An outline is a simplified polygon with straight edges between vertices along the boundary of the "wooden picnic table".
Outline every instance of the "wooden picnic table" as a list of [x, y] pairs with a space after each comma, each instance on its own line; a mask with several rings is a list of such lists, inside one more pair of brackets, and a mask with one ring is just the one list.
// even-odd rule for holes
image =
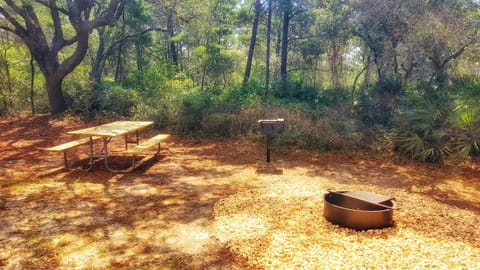
[[[68, 134], [72, 134], [90, 138], [89, 139], [90, 147], [90, 151], [89, 155], [90, 159], [90, 167], [86, 170], [92, 170], [94, 158], [103, 158], [106, 169], [112, 172], [117, 172], [122, 170], [116, 170], [111, 168], [108, 163], [108, 145], [113, 138], [123, 136], [125, 137], [125, 148], [127, 151], [129, 143], [139, 144], [139, 131], [151, 126], [155, 123], [151, 121], [117, 121], [101, 125], [68, 132]], [[99, 137], [102, 139], [103, 145], [101, 153], [94, 154], [93, 147], [93, 143], [94, 139]], [[136, 137], [135, 141], [130, 141], [128, 135], [133, 133], [135, 133]]]

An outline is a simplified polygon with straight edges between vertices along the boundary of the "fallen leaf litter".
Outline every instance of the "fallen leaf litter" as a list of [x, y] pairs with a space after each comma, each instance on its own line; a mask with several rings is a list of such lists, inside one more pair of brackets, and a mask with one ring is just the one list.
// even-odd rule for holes
[[423, 195], [411, 193], [398, 189], [350, 185], [337, 185], [338, 189], [346, 190], [350, 189], [363, 190], [395, 197], [400, 208], [394, 212], [394, 226], [382, 229], [362, 231], [357, 231], [331, 224], [323, 216], [323, 195], [330, 186], [314, 183], [293, 183], [284, 178], [277, 181], [273, 181], [267, 186], [233, 195], [218, 202], [215, 207], [215, 227], [216, 235], [220, 241], [228, 245], [233, 252], [244, 258], [253, 266], [268, 269], [480, 269], [480, 217], [476, 213], [438, 202]]

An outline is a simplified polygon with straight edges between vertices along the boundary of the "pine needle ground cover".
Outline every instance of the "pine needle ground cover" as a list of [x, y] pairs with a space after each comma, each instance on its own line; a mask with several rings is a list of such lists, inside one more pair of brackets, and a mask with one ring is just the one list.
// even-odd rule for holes
[[[132, 173], [118, 174], [106, 172], [100, 163], [92, 172], [64, 171], [62, 157], [52, 153], [43, 153], [37, 149], [63, 141], [66, 131], [91, 125], [75, 119], [55, 119], [44, 115], [32, 118], [0, 120], [0, 148], [2, 152], [0, 159], [0, 269], [312, 269], [480, 269], [480, 188], [478, 168], [470, 165], [433, 165], [413, 163], [398, 164], [387, 158], [372, 159], [329, 153], [318, 153], [295, 149], [273, 149], [272, 162], [284, 174], [260, 174], [256, 171], [264, 162], [264, 144], [241, 140], [173, 139], [165, 145], [159, 158], [146, 163]], [[395, 197], [400, 208], [394, 212], [394, 227], [379, 230], [355, 231], [333, 225], [323, 218], [323, 195], [327, 189], [358, 189]], [[86, 158], [79, 150], [78, 159], [84, 162]], [[121, 139], [112, 146], [122, 148]]]

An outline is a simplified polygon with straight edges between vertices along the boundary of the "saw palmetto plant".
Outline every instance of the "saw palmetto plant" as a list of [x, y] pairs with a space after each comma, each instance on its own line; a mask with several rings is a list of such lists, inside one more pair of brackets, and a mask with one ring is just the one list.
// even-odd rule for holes
[[447, 98], [440, 98], [436, 97], [435, 99], [422, 98], [415, 101], [415, 105], [410, 109], [401, 111], [397, 117], [395, 124], [396, 128], [396, 133], [395, 140], [396, 150], [402, 154], [426, 162], [431, 162], [442, 163], [444, 159], [454, 153], [454, 149], [449, 131], [451, 127], [452, 105]]

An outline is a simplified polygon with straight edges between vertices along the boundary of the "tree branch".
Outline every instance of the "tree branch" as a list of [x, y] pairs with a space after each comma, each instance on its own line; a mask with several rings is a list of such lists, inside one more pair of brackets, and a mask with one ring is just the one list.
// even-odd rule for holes
[[[65, 9], [61, 7], [59, 7], [55, 4], [53, 5], [48, 2], [44, 0], [33, 0], [36, 2], [42, 5], [51, 9], [54, 9], [64, 14], [68, 14], [68, 10]], [[56, 1], [52, 1], [55, 3], [56, 3]]]
[[25, 15], [25, 13], [23, 12], [21, 8], [20, 8], [14, 3], [12, 2], [14, 1], [9, 0], [5, 0], [5, 1], [10, 8], [17, 14], [21, 15], [24, 19]]
[[[52, 40], [52, 50], [56, 52], [60, 50], [64, 45], [64, 38], [61, 21], [60, 18], [58, 9], [56, 7], [56, 0], [50, 0], [49, 3], [50, 12], [52, 17], [54, 28], [54, 36]], [[37, 2], [41, 1], [40, 0], [36, 0]]]
[[455, 52], [451, 54], [442, 62], [441, 67], [444, 68], [446, 64], [452, 60], [457, 58], [462, 55], [466, 48], [471, 45], [475, 43], [476, 42], [476, 38], [471, 39], [468, 43], [464, 45]]
[[98, 27], [106, 25], [113, 25], [120, 17], [123, 12], [124, 8], [125, 5], [128, 0], [112, 0], [109, 4], [106, 10], [99, 16], [89, 23], [87, 27], [89, 31]]
[[[20, 36], [24, 36], [26, 31], [26, 30], [11, 14], [0, 5], [0, 14], [4, 16], [15, 28], [16, 29], [13, 29], [7, 26], [0, 26], [3, 29], [11, 32], [16, 34]], [[14, 11], [15, 13], [15, 9], [13, 9]]]
[[130, 39], [133, 39], [141, 36], [147, 33], [152, 31], [156, 31], [167, 32], [167, 29], [159, 28], [149, 28], [135, 34], [129, 35], [122, 38], [118, 40], [111, 44], [102, 56], [103, 57], [109, 56], [112, 50], [118, 45]]
[[0, 25], [0, 29], [2, 29], [8, 32], [14, 33], [15, 35], [15, 29], [9, 28], [9, 27], [4, 25]]

